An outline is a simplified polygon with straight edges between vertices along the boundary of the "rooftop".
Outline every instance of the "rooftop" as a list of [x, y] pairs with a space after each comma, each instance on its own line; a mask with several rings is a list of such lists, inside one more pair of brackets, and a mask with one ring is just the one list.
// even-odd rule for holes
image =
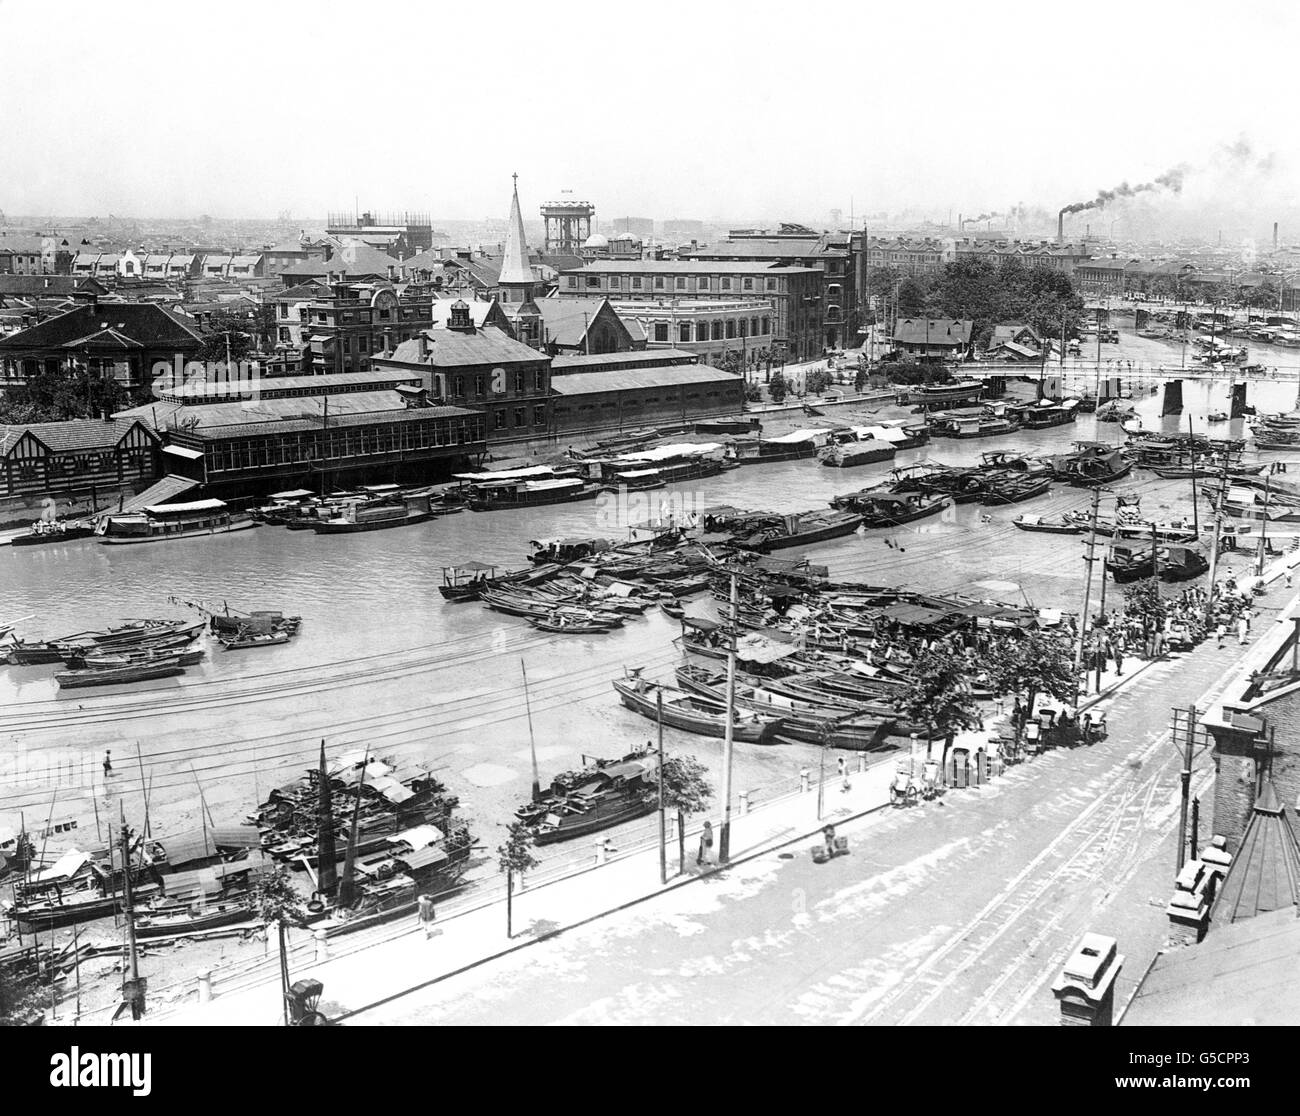
[[448, 329], [425, 330], [426, 354], [421, 356], [419, 338], [400, 343], [391, 358], [376, 358], [373, 362], [376, 367], [386, 366], [387, 361], [424, 367], [451, 368], [502, 363], [545, 362], [546, 355], [512, 338], [498, 327], [487, 326], [468, 334]]
[[78, 420], [20, 425], [0, 426], [0, 455], [6, 454], [28, 431], [50, 450], [57, 452], [114, 448], [136, 423], [132, 418], [119, 422], [123, 415], [111, 420]]
[[742, 381], [735, 375], [702, 365], [677, 365], [664, 367], [637, 368], [587, 373], [580, 376], [563, 376], [552, 378], [552, 389], [556, 395], [567, 396], [639, 389], [724, 383], [730, 386], [739, 386]]
[[767, 265], [763, 261], [747, 262], [676, 260], [627, 260], [623, 261], [593, 261], [580, 268], [566, 270], [563, 274], [624, 273], [701, 274], [741, 274], [804, 275], [821, 274], [820, 269], [812, 268]]

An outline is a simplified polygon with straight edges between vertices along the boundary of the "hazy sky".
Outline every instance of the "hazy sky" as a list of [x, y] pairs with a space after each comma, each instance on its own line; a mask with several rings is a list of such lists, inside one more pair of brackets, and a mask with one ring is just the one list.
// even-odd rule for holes
[[[644, 3], [514, 3], [356, 3], [224, 0], [219, 4], [0, 1], [0, 210], [13, 214], [316, 216], [331, 208], [422, 208], [447, 219], [506, 215], [512, 170], [527, 214], [566, 187], [595, 202], [602, 220], [624, 215], [820, 219], [830, 210], [999, 211], [1018, 201], [1054, 210], [1122, 182], [1148, 181], [1176, 163], [1194, 167], [1178, 205], [1205, 204], [1226, 190], [1240, 203], [1293, 197], [1300, 160], [1292, 75], [1300, 55], [1295, 4], [1102, 1], [1068, 6], [1027, 1], [875, 3], [660, 0]], [[1243, 138], [1251, 153], [1234, 163], [1221, 149]]]

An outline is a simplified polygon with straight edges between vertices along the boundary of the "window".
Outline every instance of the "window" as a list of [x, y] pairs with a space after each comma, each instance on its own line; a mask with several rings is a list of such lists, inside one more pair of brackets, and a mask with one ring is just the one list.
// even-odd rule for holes
[[505, 428], [505, 413], [503, 409], [494, 410], [494, 429], [500, 430]]
[[454, 379], [454, 395], [463, 397], [465, 393], [464, 380], [464, 376], [456, 376]]
[[710, 289], [710, 278], [706, 276], [701, 276], [697, 281], [697, 289], [702, 291]]
[[726, 291], [732, 290], [732, 279], [729, 277], [722, 277], [720, 280], [720, 289]]
[[747, 337], [747, 323], [746, 319], [740, 319], [738, 323], [738, 331], [740, 337]]
[[475, 378], [475, 395], [480, 398], [484, 396], [485, 392], [485, 383], [483, 375], [477, 375]]
[[728, 340], [736, 337], [736, 325], [735, 320], [729, 318], [726, 322], [725, 335]]
[[664, 289], [665, 285], [664, 278], [661, 276], [656, 276], [653, 281], [653, 285], [654, 289], [660, 290]]
[[545, 390], [545, 371], [542, 369], [538, 369], [535, 373], [535, 390], [540, 392]]
[[709, 328], [708, 323], [700, 322], [696, 328], [696, 340], [701, 342], [709, 340]]
[[712, 339], [717, 340], [723, 339], [723, 325], [721, 320], [714, 320], [711, 325]]
[[516, 394], [523, 394], [525, 390], [525, 374], [521, 371], [515, 373], [514, 380], [514, 389]]
[[752, 318], [750, 321], [750, 334], [756, 337], [759, 333], [759, 318]]
[[641, 290], [643, 287], [643, 282], [642, 278], [638, 276], [631, 277], [631, 288], [634, 290]]
[[290, 341], [290, 331], [288, 327], [283, 327], [279, 329], [279, 338], [281, 341], [288, 342]]
[[654, 323], [654, 340], [657, 342], [668, 342], [669, 338], [668, 333], [668, 323]]
[[289, 317], [289, 304], [285, 303], [279, 303], [279, 312], [281, 317], [285, 318]]
[[[777, 280], [774, 278], [768, 278], [766, 281], [766, 289], [769, 291], [777, 291]], [[750, 289], [747, 285], [746, 289]]]
[[766, 316], [762, 318], [762, 333], [765, 335], [770, 334], [771, 330], [770, 323], [770, 318]]
[[590, 289], [599, 289], [601, 285], [601, 277], [597, 276], [588, 276], [586, 280], [586, 287]]
[[567, 283], [569, 289], [576, 289], [578, 284], [577, 277], [572, 275], [568, 277], [568, 285]]
[[518, 428], [525, 425], [525, 407], [517, 407], [514, 411], [514, 426]]
[[753, 284], [754, 282], [752, 278], [747, 277], [742, 280], [742, 290], [747, 291], [751, 291], [754, 289]]
[[689, 323], [679, 323], [679, 341], [688, 343], [691, 339], [691, 327]]
[[621, 284], [621, 278], [618, 276], [609, 276], [609, 289], [618, 289]]
[[362, 335], [358, 340], [361, 353], [369, 353], [369, 339]]
[[678, 276], [675, 280], [675, 286], [677, 290], [685, 290], [687, 286], [687, 281], [685, 276]]
[[533, 407], [533, 426], [544, 426], [546, 421], [545, 407], [541, 405]]

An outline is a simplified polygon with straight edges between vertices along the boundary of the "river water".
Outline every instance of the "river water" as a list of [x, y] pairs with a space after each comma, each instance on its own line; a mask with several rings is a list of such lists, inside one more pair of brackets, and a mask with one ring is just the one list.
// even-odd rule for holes
[[[543, 783], [588, 755], [615, 756], [654, 737], [654, 724], [621, 707], [609, 683], [634, 666], [665, 679], [679, 660], [676, 623], [655, 609], [609, 636], [549, 637], [477, 603], [449, 604], [437, 592], [442, 567], [469, 558], [518, 569], [534, 538], [617, 534], [623, 509], [606, 502], [584, 502], [526, 511], [461, 513], [404, 529], [331, 537], [270, 527], [214, 538], [117, 548], [88, 540], [0, 551], [0, 619], [36, 614], [19, 629], [28, 638], [61, 635], [134, 617], [196, 615], [171, 597], [239, 610], [266, 608], [304, 617], [300, 636], [281, 647], [228, 653], [209, 640], [207, 659], [180, 678], [108, 690], [57, 691], [51, 666], [0, 668], [0, 829], [52, 816], [75, 818], [83, 832], [124, 812], [139, 825], [146, 787], [155, 831], [199, 823], [201, 800], [218, 823], [240, 820], [267, 791], [314, 762], [322, 738], [331, 756], [351, 747], [427, 764], [459, 795], [479, 837], [493, 849], [515, 806], [528, 796], [530, 716]], [[1089, 505], [1086, 491], [1057, 486], [1050, 495], [1011, 509], [968, 506], [897, 530], [867, 532], [808, 549], [837, 578], [1078, 609], [1083, 591], [1082, 539], [1018, 532], [1009, 521], [1023, 510], [1050, 515]], [[784, 512], [826, 507], [830, 496], [877, 482], [888, 464], [840, 470], [807, 460], [738, 469], [714, 478], [641, 495], [682, 508], [722, 504]], [[898, 455], [897, 465], [928, 459], [963, 465], [994, 448], [1056, 453], [1076, 439], [1122, 440], [1120, 428], [1084, 416], [1073, 426], [973, 441], [944, 441]], [[737, 746], [736, 790], [761, 794], [794, 785], [800, 768], [818, 763], [814, 748]], [[1143, 494], [1143, 509], [1161, 516], [1191, 513], [1190, 484], [1136, 473], [1116, 488]], [[1228, 384], [1187, 382], [1183, 396], [1198, 431], [1208, 409], [1226, 409]], [[717, 773], [723, 743], [668, 730], [667, 749], [697, 755]], [[1260, 410], [1290, 408], [1294, 387], [1276, 382], [1251, 388]], [[1160, 419], [1158, 396], [1134, 399], [1147, 427], [1185, 428], [1185, 415]], [[692, 614], [715, 615], [712, 602], [700, 596], [687, 603]], [[1243, 433], [1238, 421], [1209, 428], [1217, 435]], [[842, 420], [903, 412], [865, 409]], [[111, 749], [113, 772], [106, 776], [101, 763]], [[632, 520], [654, 508], [631, 508]]]

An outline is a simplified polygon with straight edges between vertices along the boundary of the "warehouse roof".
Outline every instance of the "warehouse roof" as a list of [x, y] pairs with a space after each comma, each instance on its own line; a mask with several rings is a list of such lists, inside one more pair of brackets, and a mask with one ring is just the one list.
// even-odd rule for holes
[[739, 388], [741, 381], [737, 376], [710, 367], [698, 365], [680, 365], [676, 366], [643, 368], [587, 373], [580, 376], [562, 376], [551, 379], [554, 394], [565, 396], [666, 387], [723, 384]]
[[458, 368], [467, 366], [546, 361], [546, 355], [512, 338], [498, 327], [488, 326], [468, 334], [447, 328], [424, 331], [428, 355], [420, 356], [420, 342], [418, 338], [400, 343], [391, 358], [378, 358], [373, 362], [376, 367], [388, 367], [388, 361], [434, 368]]
[[624, 261], [593, 261], [580, 268], [567, 270], [563, 274], [596, 273], [627, 273], [631, 272], [672, 274], [677, 273], [717, 274], [722, 273], [751, 274], [758, 273], [778, 275], [820, 273], [820, 269], [788, 266], [765, 266], [762, 260], [751, 262], [716, 261], [646, 260], [628, 260]]

